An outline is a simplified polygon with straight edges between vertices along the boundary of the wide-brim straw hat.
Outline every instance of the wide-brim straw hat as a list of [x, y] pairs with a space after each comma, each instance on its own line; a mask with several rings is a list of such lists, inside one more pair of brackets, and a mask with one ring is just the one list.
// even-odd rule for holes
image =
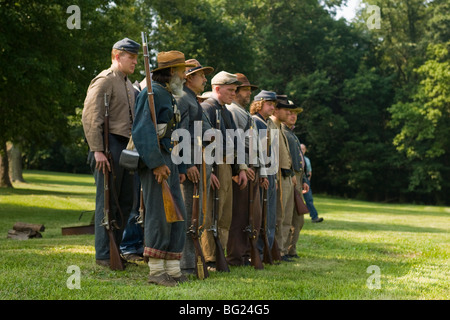
[[212, 95], [212, 91], [205, 91], [207, 92], [203, 92], [201, 95], [197, 95], [198, 98], [203, 99], [207, 99], [211, 97]]
[[158, 67], [152, 70], [152, 72], [158, 71], [164, 69], [174, 67], [193, 67], [196, 65], [192, 64], [186, 64], [185, 57], [185, 56], [182, 52], [174, 50], [166, 52], [162, 52], [158, 53], [157, 58]]
[[[203, 67], [196, 59], [190, 59], [185, 61], [185, 62], [188, 66], [186, 68], [185, 72], [186, 76], [188, 76], [196, 72], [203, 71], [205, 75], [211, 74], [214, 70], [214, 68], [209, 66], [207, 66]], [[190, 66], [193, 64], [195, 66]]]

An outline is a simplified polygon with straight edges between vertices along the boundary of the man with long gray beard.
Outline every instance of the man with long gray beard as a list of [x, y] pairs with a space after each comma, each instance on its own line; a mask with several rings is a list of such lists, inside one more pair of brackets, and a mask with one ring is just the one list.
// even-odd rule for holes
[[162, 184], [166, 179], [175, 202], [186, 221], [186, 212], [180, 186], [185, 179], [184, 169], [174, 164], [170, 155], [175, 144], [171, 139], [172, 133], [177, 127], [181, 117], [173, 94], [182, 94], [185, 77], [185, 67], [194, 65], [186, 64], [184, 54], [178, 51], [160, 52], [157, 57], [158, 67], [152, 71], [152, 86], [157, 127], [154, 126], [149, 108], [147, 88], [143, 89], [139, 95], [136, 102], [135, 119], [132, 131], [133, 141], [144, 165], [139, 170], [139, 175], [142, 183], [144, 203], [146, 208], [144, 226], [144, 257], [148, 259], [150, 271], [148, 282], [165, 286], [176, 286], [178, 282], [187, 281], [186, 277], [181, 273], [180, 262], [182, 251], [185, 244], [186, 222], [182, 221], [168, 223], [166, 219], [162, 191]]

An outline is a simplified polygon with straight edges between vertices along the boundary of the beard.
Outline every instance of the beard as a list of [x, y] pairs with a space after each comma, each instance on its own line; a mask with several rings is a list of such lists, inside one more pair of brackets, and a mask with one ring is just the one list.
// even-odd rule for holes
[[181, 78], [177, 75], [176, 75], [172, 77], [170, 81], [169, 86], [173, 94], [177, 96], [181, 96], [183, 93], [183, 85], [185, 81], [186, 80]]

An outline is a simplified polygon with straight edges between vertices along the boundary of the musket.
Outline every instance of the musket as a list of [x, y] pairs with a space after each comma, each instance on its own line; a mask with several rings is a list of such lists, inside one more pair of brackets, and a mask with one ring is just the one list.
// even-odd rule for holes
[[193, 201], [192, 210], [191, 226], [189, 227], [188, 232], [191, 236], [193, 241], [195, 252], [195, 269], [197, 278], [201, 280], [206, 278], [209, 276], [204, 256], [200, 245], [199, 238], [200, 237], [199, 230], [199, 221], [200, 217], [199, 210], [200, 212], [199, 199], [199, 183], [194, 183]]
[[[214, 188], [213, 197], [213, 203], [212, 218], [213, 224], [210, 229], [212, 232], [215, 243], [216, 249], [216, 271], [230, 272], [225, 256], [224, 251], [219, 239], [218, 232], [218, 223], [219, 197], [217, 188]], [[220, 130], [220, 121], [218, 113], [218, 110], [216, 110], [216, 129]], [[219, 178], [219, 166], [216, 162], [215, 169], [215, 175]]]
[[[145, 33], [141, 31], [141, 35], [143, 44], [144, 60], [146, 77], [146, 81], [148, 93], [148, 100], [152, 121], [154, 125], [158, 142], [158, 146], [160, 147], [160, 143], [158, 134], [156, 116], [154, 101], [149, 64], [149, 60], [148, 45]], [[170, 223], [181, 221], [185, 221], [182, 214], [174, 199], [169, 186], [166, 180], [164, 180], [161, 185], [162, 185], [162, 193], [165, 212], [167, 222]]]
[[144, 228], [145, 214], [145, 208], [143, 194], [143, 190], [141, 185], [140, 187], [139, 197], [140, 199], [139, 214], [137, 218], [136, 219], [136, 223], [140, 225], [141, 225], [142, 228]]
[[[110, 208], [110, 175], [108, 169], [106, 169], [106, 173], [104, 175], [104, 217], [102, 221], [102, 225], [106, 228], [108, 235], [109, 239], [110, 255], [110, 266], [111, 270], [124, 270], [125, 267], [121, 258], [119, 250], [114, 234], [114, 229], [119, 229], [116, 220], [112, 220]], [[104, 97], [105, 107], [104, 132], [104, 142], [105, 154], [110, 164], [112, 165], [112, 158], [109, 147], [109, 104], [107, 98], [108, 98], [106, 92]]]
[[[257, 237], [258, 233], [254, 225], [254, 187], [253, 182], [251, 179], [248, 184], [248, 188], [249, 214], [248, 212], [249, 223], [247, 227], [243, 230], [248, 234], [250, 244], [251, 254], [251, 262], [252, 266], [256, 269], [263, 269], [263, 266], [257, 245]], [[253, 131], [253, 129], [250, 125], [250, 135]]]
[[272, 256], [267, 234], [267, 212], [268, 208], [267, 201], [267, 191], [264, 187], [263, 194], [263, 198], [262, 219], [262, 226], [260, 235], [263, 240], [263, 262], [269, 264], [273, 264]]
[[254, 226], [254, 210], [253, 187], [253, 182], [249, 181], [249, 224], [244, 230], [248, 234], [250, 242], [251, 254], [251, 265], [256, 269], [263, 269], [263, 266], [257, 245], [257, 231]]
[[283, 260], [281, 258], [280, 250], [276, 239], [275, 237], [273, 243], [271, 253], [273, 260], [279, 261]]

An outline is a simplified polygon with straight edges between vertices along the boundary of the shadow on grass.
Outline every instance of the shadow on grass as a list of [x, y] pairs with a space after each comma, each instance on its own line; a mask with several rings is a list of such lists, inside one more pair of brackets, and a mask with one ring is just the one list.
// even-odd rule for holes
[[12, 228], [15, 222], [22, 222], [39, 224], [43, 224], [46, 228], [44, 232], [42, 233], [44, 238], [50, 236], [61, 235], [61, 228], [65, 227], [86, 225], [91, 222], [94, 212], [94, 208], [86, 208], [86, 210], [68, 209], [60, 209], [41, 207], [26, 206], [10, 204], [2, 205], [0, 208], [0, 232], [6, 234], [8, 230]]
[[321, 198], [319, 195], [314, 201], [315, 205], [318, 209], [319, 213], [324, 212], [324, 213], [337, 211], [341, 212], [370, 213], [388, 214], [399, 215], [414, 215], [437, 216], [450, 216], [450, 208], [444, 207], [401, 204], [396, 205], [366, 202], [363, 202], [352, 200]]
[[33, 185], [54, 186], [58, 185], [65, 186], [72, 186], [91, 187], [95, 186], [95, 184], [93, 176], [88, 174], [77, 174], [58, 172], [54, 172], [34, 170], [26, 170], [24, 173], [25, 182], [17, 182], [14, 184], [20, 185], [35, 184]]
[[[389, 282], [406, 275], [414, 268], [418, 268], [416, 262], [407, 258], [405, 254], [395, 248], [395, 242], [390, 247], [377, 243], [363, 243], [352, 240], [335, 239], [331, 236], [301, 235], [298, 249], [300, 257], [290, 262], [283, 262], [278, 265], [265, 265], [264, 270], [255, 270], [252, 266], [240, 267], [232, 267], [230, 273], [213, 272], [209, 278], [202, 281], [194, 279], [170, 291], [163, 287], [149, 286], [146, 282], [148, 267], [144, 265], [127, 267], [124, 271], [114, 271], [95, 265], [92, 237], [70, 237], [46, 241], [40, 240], [30, 244], [20, 252], [20, 263], [15, 261], [18, 251], [8, 250], [5, 262], [10, 272], [16, 274], [31, 272], [37, 286], [47, 290], [55, 284], [65, 286], [66, 280], [70, 275], [65, 271], [70, 264], [81, 267], [83, 291], [79, 292], [81, 298], [96, 293], [98, 299], [127, 299], [123, 293], [136, 295], [135, 299], [147, 299], [151, 297], [169, 299], [195, 300], [214, 299], [260, 299], [275, 300], [320, 299], [412, 299], [426, 296], [428, 288], [420, 284], [420, 290], [412, 290], [407, 286], [400, 286], [396, 283]], [[381, 271], [381, 290], [370, 290], [367, 286], [367, 280], [372, 275], [366, 271], [370, 265], [377, 265]], [[53, 295], [59, 299], [71, 299], [71, 295], [65, 292]], [[58, 283], [46, 281], [49, 276], [57, 277]], [[114, 287], [114, 294], [110, 296], [106, 292], [108, 287]]]
[[[90, 187], [95, 186], [94, 180], [90, 181], [79, 181], [73, 180], [73, 178], [69, 176], [68, 176], [66, 180], [59, 179], [55, 179], [47, 178], [47, 176], [43, 177], [28, 177], [27, 180], [28, 183], [47, 185], [49, 184], [54, 185], [62, 185], [77, 186], [81, 186]], [[62, 176], [57, 176], [60, 177]]]
[[14, 195], [18, 195], [22, 196], [35, 195], [39, 196], [41, 195], [46, 196], [51, 195], [58, 196], [62, 196], [69, 197], [67, 196], [88, 195], [92, 195], [92, 191], [88, 190], [79, 192], [80, 191], [69, 191], [71, 192], [63, 191], [49, 190], [35, 189], [13, 188], [6, 188], [4, 189], [0, 189], [0, 195], [9, 195], [7, 196]]
[[321, 230], [337, 230], [356, 231], [360, 232], [373, 231], [396, 231], [400, 232], [423, 233], [441, 233], [445, 234], [448, 233], [448, 229], [429, 227], [420, 227], [408, 225], [396, 224], [390, 223], [382, 224], [384, 223], [364, 222], [346, 221], [334, 220], [328, 219], [323, 222], [314, 229]]

